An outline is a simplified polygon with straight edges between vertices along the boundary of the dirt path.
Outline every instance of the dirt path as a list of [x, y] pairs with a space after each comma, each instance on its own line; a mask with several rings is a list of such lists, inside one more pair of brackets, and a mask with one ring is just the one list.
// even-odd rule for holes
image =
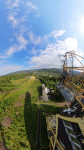
[[[9, 91], [1, 93], [0, 94], [2, 97], [0, 99], [2, 100], [5, 98], [7, 98], [5, 97], [11, 94], [15, 94], [14, 93], [23, 89], [25, 88], [23, 87], [22, 87]], [[28, 81], [25, 86], [29, 85], [30, 83], [36, 79], [34, 76], [31, 76], [31, 77]], [[4, 95], [4, 98], [3, 97]]]
[[65, 105], [69, 106], [70, 104], [70, 102], [58, 103], [43, 103], [33, 102], [31, 103], [37, 104], [46, 105], [59, 106], [64, 106]]

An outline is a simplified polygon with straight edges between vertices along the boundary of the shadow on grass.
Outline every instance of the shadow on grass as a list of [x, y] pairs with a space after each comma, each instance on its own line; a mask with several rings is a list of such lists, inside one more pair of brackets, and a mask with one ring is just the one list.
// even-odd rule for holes
[[27, 137], [31, 147], [31, 150], [35, 150], [36, 137], [37, 125], [38, 110], [38, 108], [36, 104], [32, 104], [31, 106], [31, 96], [29, 92], [26, 92], [25, 97], [24, 113], [25, 125], [25, 126]]
[[6, 143], [4, 136], [4, 133], [3, 128], [0, 122], [0, 127], [1, 137], [0, 144], [0, 148], [3, 150], [7, 150]]
[[42, 95], [42, 86], [38, 86], [38, 91], [39, 99]]
[[46, 104], [42, 105], [41, 106], [41, 111], [42, 109], [41, 118], [41, 142], [42, 150], [45, 150], [46, 147], [46, 150], [49, 150], [50, 149], [49, 146], [50, 141], [48, 139], [47, 127], [46, 120], [46, 116], [49, 115], [55, 115], [59, 113], [60, 113], [61, 109], [60, 107], [55, 107], [57, 106], [53, 107], [55, 106], [45, 105]]

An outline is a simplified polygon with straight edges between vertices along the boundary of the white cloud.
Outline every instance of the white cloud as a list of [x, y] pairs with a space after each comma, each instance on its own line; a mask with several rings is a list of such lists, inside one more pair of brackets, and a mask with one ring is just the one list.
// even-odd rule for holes
[[69, 50], [77, 50], [78, 46], [78, 43], [76, 39], [74, 38], [67, 38], [64, 42], [64, 44], [68, 51]]
[[18, 48], [19, 50], [26, 49], [27, 43], [28, 45], [28, 40], [26, 40], [21, 34], [18, 38], [17, 36], [17, 39], [19, 43], [19, 47]]
[[29, 32], [28, 35], [31, 42], [36, 45], [40, 44], [42, 38], [40, 36], [36, 36], [33, 32]]
[[84, 34], [84, 16], [82, 16], [79, 18], [80, 20], [78, 24], [78, 28], [80, 32]]
[[58, 62], [58, 55], [57, 57], [58, 54], [56, 49], [57, 45], [55, 44], [48, 44], [48, 45], [45, 50], [42, 50], [39, 56], [35, 56], [31, 58], [31, 60], [30, 64], [34, 65], [34, 67], [39, 68], [49, 67], [47, 68], [51, 67], [55, 67], [56, 65], [57, 60]]
[[0, 65], [2, 65], [2, 64], [7, 62], [7, 60], [0, 60]]
[[47, 46], [45, 50], [41, 50], [41, 52], [39, 56], [36, 56], [32, 57], [30, 62], [31, 66], [36, 68], [40, 68], [49, 67], [47, 68], [52, 67], [61, 67], [61, 58], [58, 56], [66, 54], [64, 53], [68, 51], [74, 50], [78, 52], [79, 51], [78, 47], [78, 43], [76, 39], [74, 38], [67, 38], [63, 41], [57, 41], [57, 43], [49, 44]]
[[24, 49], [26, 49], [26, 47], [28, 43], [28, 42], [22, 35], [18, 37], [17, 38], [18, 44], [16, 44], [10, 47], [6, 52], [6, 56], [10, 56], [14, 54], [16, 52], [18, 52]]
[[[11, 21], [11, 22], [14, 28], [14, 26], [20, 24], [20, 26], [22, 22], [23, 23], [27, 20], [28, 22], [28, 16], [33, 10], [36, 11], [37, 11], [37, 15], [35, 12], [34, 16], [39, 15], [37, 10], [38, 10], [38, 7], [31, 2], [27, 1], [29, 2], [25, 2], [21, 0], [7, 0], [6, 4], [8, 11], [9, 15], [8, 16], [8, 20]], [[23, 5], [24, 12], [21, 14], [21, 11], [23, 11], [21, 7], [20, 9], [20, 4]], [[19, 16], [18, 15], [20, 11], [21, 17]], [[17, 20], [16, 18], [17, 16]]]
[[[24, 49], [25, 50], [28, 43], [28, 40], [26, 38], [25, 39], [23, 35], [28, 36], [28, 27], [26, 25], [26, 19], [28, 22], [28, 16], [30, 12], [32, 12], [34, 10], [38, 10], [38, 7], [32, 3], [28, 1], [27, 3], [26, 1], [26, 3], [20, 0], [7, 0], [6, 5], [7, 3], [8, 13], [8, 21], [12, 24], [14, 35], [14, 39], [13, 44], [15, 41], [15, 44], [11, 45], [5, 53], [5, 57], [13, 55], [16, 52], [18, 52]], [[40, 43], [40, 37], [39, 37], [35, 35], [31, 32], [29, 36], [30, 41], [32, 41], [32, 43], [36, 45]], [[22, 13], [21, 14], [22, 9], [20, 8], [20, 4], [24, 4], [23, 5], [24, 12]], [[21, 16], [18, 15], [20, 12]], [[29, 6], [29, 11], [28, 9]], [[19, 38], [18, 36], [19, 33]], [[3, 57], [2, 55], [1, 57]], [[31, 11], [30, 10], [31, 8]], [[14, 30], [15, 29], [17, 30]]]
[[19, 65], [15, 66], [17, 65], [5, 65], [7, 66], [2, 66], [4, 67], [0, 66], [0, 75], [2, 75], [10, 73], [21, 70], [24, 68], [21, 66], [17, 66]]
[[78, 47], [78, 43], [76, 39], [75, 38], [71, 38], [69, 37], [67, 38], [63, 41], [59, 40], [61, 41], [58, 41], [57, 45], [58, 43], [58, 50], [61, 51], [62, 55], [63, 54], [67, 51], [76, 50], [77, 52]]
[[18, 40], [20, 44], [26, 45], [27, 44], [27, 40], [21, 35], [22, 36], [17, 37], [17, 41]]
[[38, 7], [31, 2], [28, 1], [26, 5], [27, 6], [31, 9], [34, 10], [38, 10]]
[[31, 53], [35, 56], [36, 55], [41, 51], [34, 48], [33, 47]]
[[17, 45], [15, 45], [11, 46], [8, 50], [7, 52], [6, 50], [6, 55], [9, 56], [13, 54], [17, 51], [18, 51], [18, 49]]
[[8, 57], [5, 55], [0, 55], [0, 59], [4, 59]]
[[55, 39], [60, 36], [62, 36], [65, 32], [65, 30], [57, 30], [59, 31], [55, 30], [46, 35], [42, 37], [43, 36], [38, 36], [34, 33], [33, 32], [33, 31], [28, 32], [28, 37], [29, 35], [30, 42], [36, 45], [46, 43], [48, 42], [48, 44], [51, 38]]
[[42, 41], [45, 42], [50, 41], [52, 39], [56, 40], [57, 38], [63, 35], [63, 34], [67, 31], [63, 30], [59, 29], [61, 30], [55, 30], [46, 35], [42, 38]]
[[6, 3], [9, 9], [12, 9], [19, 6], [20, 0], [7, 0], [7, 2]]
[[14, 28], [15, 27], [19, 24], [19, 20], [15, 18], [14, 14], [10, 14], [8, 17], [8, 22], [9, 20], [12, 24]]
[[48, 39], [49, 37], [56, 38], [63, 35], [65, 32], [65, 30], [60, 30], [62, 29], [58, 30], [55, 30], [53, 31], [49, 34], [47, 35]]

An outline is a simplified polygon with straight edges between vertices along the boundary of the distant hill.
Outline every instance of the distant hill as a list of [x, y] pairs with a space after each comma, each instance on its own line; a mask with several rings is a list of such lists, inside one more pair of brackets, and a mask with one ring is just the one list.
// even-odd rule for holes
[[59, 68], [48, 68], [50, 69], [46, 68], [41, 68], [43, 69], [39, 69], [27, 70], [23, 70], [14, 72], [9, 74], [9, 75], [12, 74], [18, 74], [27, 73], [40, 72], [51, 72], [60, 74], [61, 73], [61, 69]]
[[[47, 73], [56, 73], [56, 74], [59, 74], [60, 76], [61, 72], [62, 72], [62, 69], [61, 68], [42, 68], [42, 69], [33, 69], [33, 70], [21, 70], [21, 71], [12, 72], [13, 72], [5, 75], [2, 75], [2, 76], [6, 76], [6, 75], [10, 76], [9, 75], [19, 75], [19, 74], [32, 74], [32, 73], [40, 72], [41, 73], [41, 72], [43, 73], [44, 72], [44, 73], [47, 72]], [[75, 70], [73, 71], [73, 75], [78, 75], [81, 72]], [[72, 71], [71, 72], [72, 72]], [[71, 74], [72, 74], [72, 73]]]

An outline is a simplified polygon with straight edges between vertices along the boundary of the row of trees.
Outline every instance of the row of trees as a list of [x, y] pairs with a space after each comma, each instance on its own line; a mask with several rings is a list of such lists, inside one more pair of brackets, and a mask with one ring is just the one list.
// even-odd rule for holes
[[11, 74], [3, 76], [0, 77], [0, 92], [4, 92], [9, 91], [15, 89], [15, 85], [13, 84], [12, 80], [16, 80], [24, 78], [28, 76], [31, 76], [33, 74], [31, 73], [14, 73], [16, 74]]
[[0, 77], [0, 92], [4, 92], [9, 91], [13, 89], [14, 89], [15, 86], [12, 84], [11, 79], [9, 76], [2, 76], [4, 77]]
[[37, 76], [37, 78], [49, 88], [55, 88], [55, 84], [58, 83], [59, 83], [60, 79], [60, 75], [59, 77], [55, 77], [43, 76]]
[[45, 84], [47, 88], [55, 90], [53, 91], [55, 92], [51, 94], [53, 95], [49, 97], [51, 97], [50, 100], [57, 102], [61, 102], [65, 101], [64, 98], [60, 92], [56, 87], [56, 83], [57, 85], [60, 81], [61, 76], [56, 77], [42, 76], [38, 76], [37, 78], [43, 83]]

